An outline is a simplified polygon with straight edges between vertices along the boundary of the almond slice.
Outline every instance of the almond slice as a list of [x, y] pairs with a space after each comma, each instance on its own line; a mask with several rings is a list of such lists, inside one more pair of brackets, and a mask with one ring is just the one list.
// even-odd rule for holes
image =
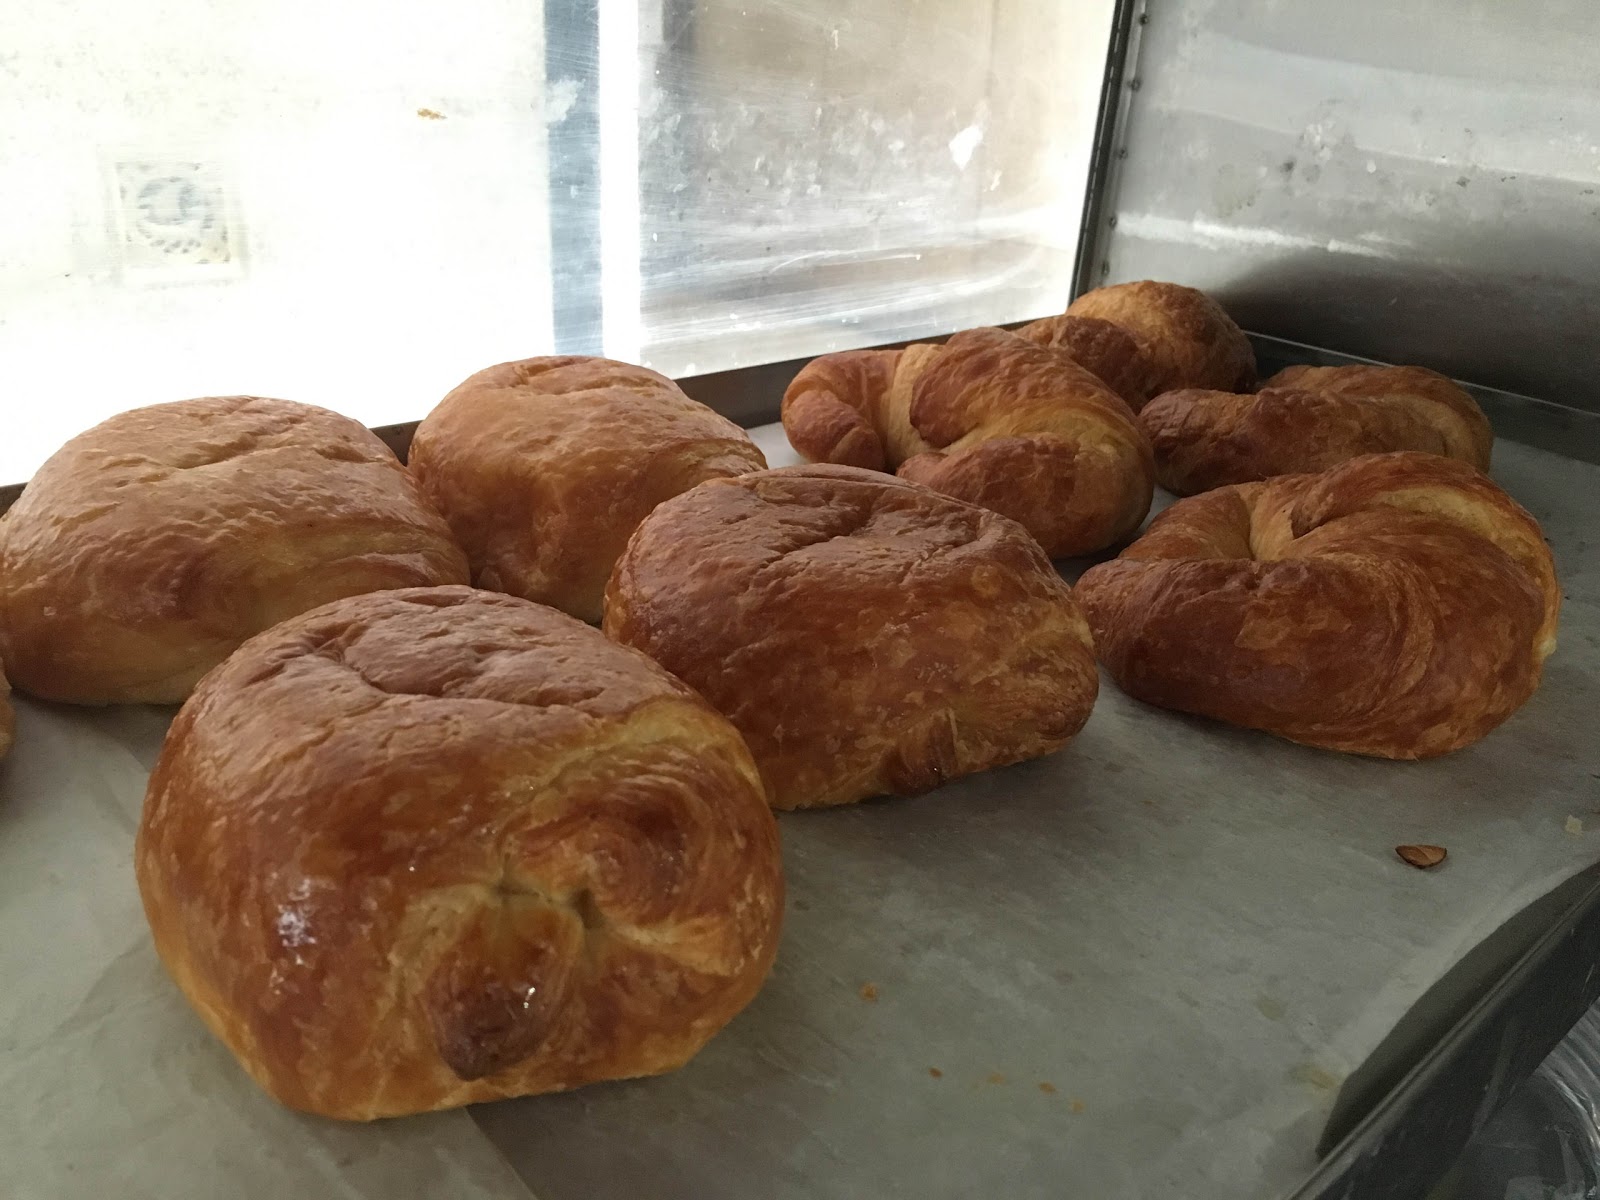
[[1436, 866], [1446, 858], [1447, 852], [1445, 848], [1435, 845], [1408, 845], [1396, 846], [1395, 851], [1400, 858], [1408, 864], [1419, 869], [1427, 869]]

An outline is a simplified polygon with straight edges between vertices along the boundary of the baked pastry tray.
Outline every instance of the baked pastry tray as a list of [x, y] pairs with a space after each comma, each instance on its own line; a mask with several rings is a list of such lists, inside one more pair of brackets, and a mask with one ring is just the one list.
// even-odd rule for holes
[[[137, 812], [170, 710], [77, 710], [20, 700], [17, 748], [0, 770], [0, 1154], [14, 1200], [109, 1196], [575, 1197], [1180, 1196], [1195, 1200], [1312, 1194], [1318, 1147], [1355, 1128], [1341, 1161], [1368, 1158], [1394, 1137], [1372, 1102], [1398, 1080], [1414, 1095], [1437, 1073], [1440, 1039], [1519, 1005], [1524, 1032], [1552, 1002], [1530, 983], [1533, 959], [1580, 968], [1567, 1007], [1593, 990], [1578, 938], [1536, 947], [1571, 924], [1600, 849], [1600, 552], [1594, 518], [1600, 467], [1502, 441], [1493, 473], [1541, 521], [1554, 548], [1566, 596], [1558, 649], [1532, 702], [1483, 743], [1442, 760], [1408, 765], [1340, 756], [1136, 704], [1107, 682], [1084, 732], [1057, 756], [961, 781], [927, 796], [782, 817], [790, 906], [777, 968], [759, 998], [687, 1068], [670, 1076], [367, 1126], [342, 1125], [283, 1111], [251, 1085], [163, 976], [143, 924], [130, 861]], [[1422, 872], [1395, 855], [1408, 842], [1446, 846], [1445, 864]], [[794, 460], [778, 428], [755, 431], [774, 465]], [[1460, 1088], [1436, 1103], [1472, 1114], [1488, 1092]], [[1492, 1070], [1505, 1086], [1517, 1057], [1503, 1048]], [[1499, 1007], [1486, 1015], [1481, 997], [1499, 980]]]

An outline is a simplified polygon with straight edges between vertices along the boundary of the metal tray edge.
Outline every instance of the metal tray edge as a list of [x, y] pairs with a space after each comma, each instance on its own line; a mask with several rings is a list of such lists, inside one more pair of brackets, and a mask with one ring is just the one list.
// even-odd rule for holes
[[1418, 1200], [1444, 1175], [1471, 1138], [1491, 1118], [1600, 995], [1600, 879], [1593, 879], [1583, 894], [1518, 960], [1330, 1153], [1289, 1200]]

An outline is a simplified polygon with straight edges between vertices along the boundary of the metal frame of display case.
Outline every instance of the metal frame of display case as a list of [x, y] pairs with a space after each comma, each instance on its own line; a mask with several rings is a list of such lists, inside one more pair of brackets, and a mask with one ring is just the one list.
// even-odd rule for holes
[[[1492, 961], [1474, 965], [1482, 979], [1468, 1004], [1426, 1013], [1433, 1044], [1420, 1058], [1396, 1057], [1358, 1073], [1346, 1083], [1319, 1148], [1323, 1161], [1293, 1200], [1407, 1200], [1422, 1195], [1600, 994], [1600, 877], [1590, 871], [1527, 911], [1517, 928], [1508, 930]], [[599, 178], [596, 96], [584, 94], [551, 140], [551, 242], [562, 249], [553, 279], [556, 345], [561, 352], [597, 352], [602, 313], [597, 206]], [[1128, 157], [1129, 98], [1140, 90], [1139, 53], [1150, 14], [1147, 0], [1119, 0], [1115, 14], [1075, 270], [1075, 292], [1096, 286], [1112, 274], [1109, 245], [1117, 235], [1119, 174]], [[1503, 436], [1600, 464], [1600, 414], [1491, 388], [1470, 388]], [[773, 420], [784, 387], [804, 360], [790, 360], [679, 380], [689, 394], [748, 427]], [[563, 60], [593, 55], [599, 17], [595, 2], [548, 6], [546, 55], [552, 74]], [[1368, 361], [1314, 346], [1257, 335], [1255, 347], [1263, 364]], [[379, 428], [378, 433], [403, 459], [416, 422]], [[21, 493], [17, 485], [0, 489], [0, 512]]]

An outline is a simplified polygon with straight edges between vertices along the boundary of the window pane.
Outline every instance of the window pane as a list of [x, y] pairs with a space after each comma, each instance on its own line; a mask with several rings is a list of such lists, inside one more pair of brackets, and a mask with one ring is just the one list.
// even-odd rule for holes
[[1067, 297], [1114, 0], [1040, 6], [1020, 0], [617, 0], [465, 0], [454, 6], [416, 0], [45, 0], [1, 7], [0, 141], [0, 397], [8, 434], [0, 443], [0, 483], [24, 479], [69, 435], [124, 408], [192, 395], [247, 392], [322, 403], [373, 425], [417, 419], [466, 374], [495, 361], [554, 351], [614, 354], [683, 375], [1058, 311]]
[[198, 394], [252, 392], [325, 404], [371, 424], [417, 417], [475, 367], [549, 346], [551, 325], [543, 88], [543, 20], [539, 4], [520, 0], [464, 0], [451, 6], [416, 0], [37, 0], [0, 10], [0, 385], [6, 434], [0, 441], [0, 484], [24, 479], [68, 436], [120, 409]]
[[1109, 37], [1113, 0], [1044, 4], [1020, 0], [810, 0], [798, 4], [662, 0], [641, 22], [643, 72], [640, 137], [643, 279], [642, 344], [649, 363], [670, 373], [693, 373], [1060, 311], [1067, 301]]

